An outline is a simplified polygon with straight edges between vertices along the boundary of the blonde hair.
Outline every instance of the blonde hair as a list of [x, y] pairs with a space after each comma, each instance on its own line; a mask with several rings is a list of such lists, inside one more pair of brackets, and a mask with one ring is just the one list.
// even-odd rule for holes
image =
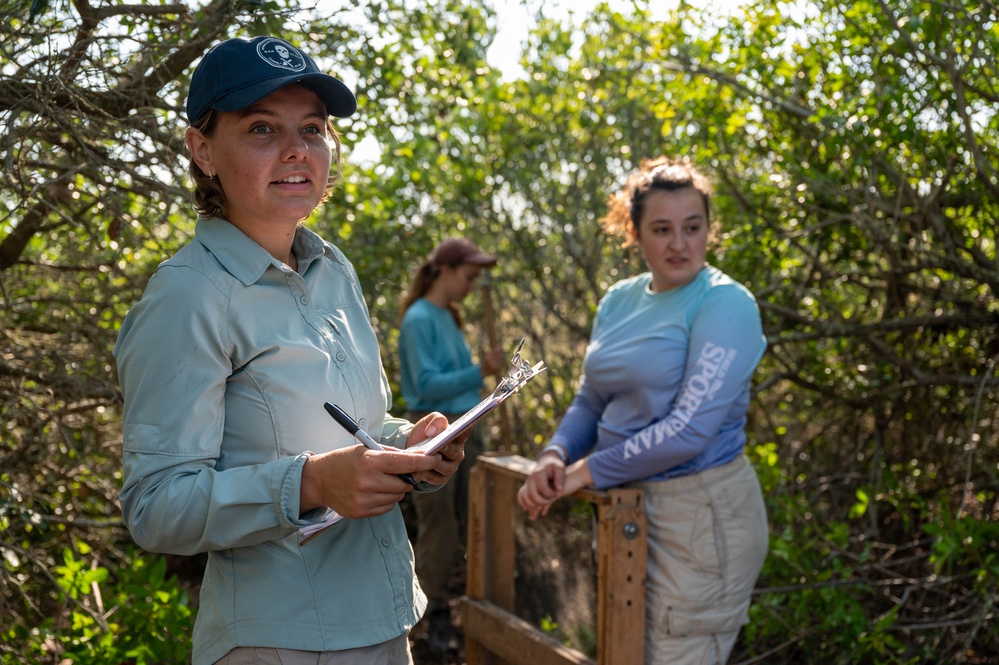
[[[192, 158], [189, 165], [189, 173], [194, 183], [193, 203], [200, 216], [228, 218], [227, 200], [218, 178], [206, 175]], [[332, 166], [321, 202], [326, 200], [342, 177], [341, 164], [341, 138], [333, 125], [331, 119], [327, 116], [326, 127], [334, 148], [331, 162]], [[192, 126], [206, 137], [211, 137], [216, 130], [221, 112], [211, 108]]]
[[622, 189], [608, 198], [608, 211], [601, 220], [604, 231], [612, 235], [619, 235], [623, 237], [622, 247], [628, 247], [635, 244], [634, 231], [638, 230], [643, 212], [646, 195], [655, 190], [673, 192], [690, 188], [698, 192], [703, 200], [707, 219], [710, 225], [710, 198], [713, 192], [710, 181], [688, 161], [674, 161], [667, 157], [664, 156], [643, 161], [638, 170], [630, 175]]

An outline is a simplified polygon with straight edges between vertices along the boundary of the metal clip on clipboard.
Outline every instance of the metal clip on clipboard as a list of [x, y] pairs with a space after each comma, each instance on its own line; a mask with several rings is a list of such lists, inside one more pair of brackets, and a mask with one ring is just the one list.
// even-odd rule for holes
[[532, 367], [520, 354], [521, 349], [527, 338], [521, 340], [513, 357], [508, 371], [498, 383], [491, 396], [503, 400], [516, 391], [528, 381], [547, 368], [542, 360]]
[[507, 372], [499, 382], [492, 394], [453, 422], [442, 432], [428, 440], [406, 449], [410, 452], [419, 452], [425, 454], [432, 454], [465, 431], [477, 421], [516, 392], [525, 384], [547, 368], [543, 361], [532, 366], [519, 354], [526, 338], [519, 343]]

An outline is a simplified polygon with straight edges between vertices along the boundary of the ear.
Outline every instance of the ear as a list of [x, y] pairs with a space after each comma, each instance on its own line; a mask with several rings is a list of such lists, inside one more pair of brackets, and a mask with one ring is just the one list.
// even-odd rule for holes
[[628, 232], [633, 242], [637, 244], [640, 239], [640, 232], [638, 226], [633, 223], [629, 227]]
[[192, 158], [204, 174], [214, 173], [215, 170], [212, 161], [212, 152], [210, 140], [199, 130], [193, 127], [189, 127], [186, 132], [185, 141]]

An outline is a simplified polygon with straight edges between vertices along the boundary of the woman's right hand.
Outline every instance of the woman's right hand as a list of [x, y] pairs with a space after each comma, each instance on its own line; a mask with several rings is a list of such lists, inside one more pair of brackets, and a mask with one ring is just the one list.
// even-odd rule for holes
[[483, 353], [480, 363], [480, 372], [484, 378], [490, 376], [494, 375], [501, 371], [505, 366], [505, 359], [502, 348], [498, 346]]
[[300, 500], [300, 514], [325, 506], [348, 518], [361, 518], [378, 516], [391, 510], [412, 487], [400, 478], [399, 474], [421, 474], [433, 470], [441, 461], [440, 455], [417, 455], [397, 450], [375, 451], [357, 445], [310, 456], [303, 467]]
[[548, 452], [540, 456], [535, 468], [527, 478], [517, 494], [518, 503], [522, 509], [526, 511], [531, 520], [535, 520], [547, 514], [551, 504], [562, 495], [565, 479], [565, 465], [561, 458], [554, 452]]

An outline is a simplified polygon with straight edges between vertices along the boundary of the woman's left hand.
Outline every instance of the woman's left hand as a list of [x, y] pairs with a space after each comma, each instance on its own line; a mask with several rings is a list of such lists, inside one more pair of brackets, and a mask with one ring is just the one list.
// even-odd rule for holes
[[541, 456], [535, 468], [518, 491], [517, 498], [519, 505], [527, 512], [530, 519], [535, 520], [546, 515], [553, 504], [560, 498], [571, 495], [593, 483], [593, 479], [589, 469], [588, 457], [581, 459], [566, 467], [558, 456], [550, 452]]
[[[445, 445], [434, 454], [440, 456], [441, 460], [432, 470], [413, 475], [417, 481], [423, 481], [436, 485], [443, 485], [450, 479], [457, 469], [464, 456], [464, 444], [471, 430], [469, 430]], [[438, 412], [433, 412], [419, 420], [414, 426], [407, 439], [407, 448], [420, 443], [434, 436], [448, 427], [447, 418]]]

